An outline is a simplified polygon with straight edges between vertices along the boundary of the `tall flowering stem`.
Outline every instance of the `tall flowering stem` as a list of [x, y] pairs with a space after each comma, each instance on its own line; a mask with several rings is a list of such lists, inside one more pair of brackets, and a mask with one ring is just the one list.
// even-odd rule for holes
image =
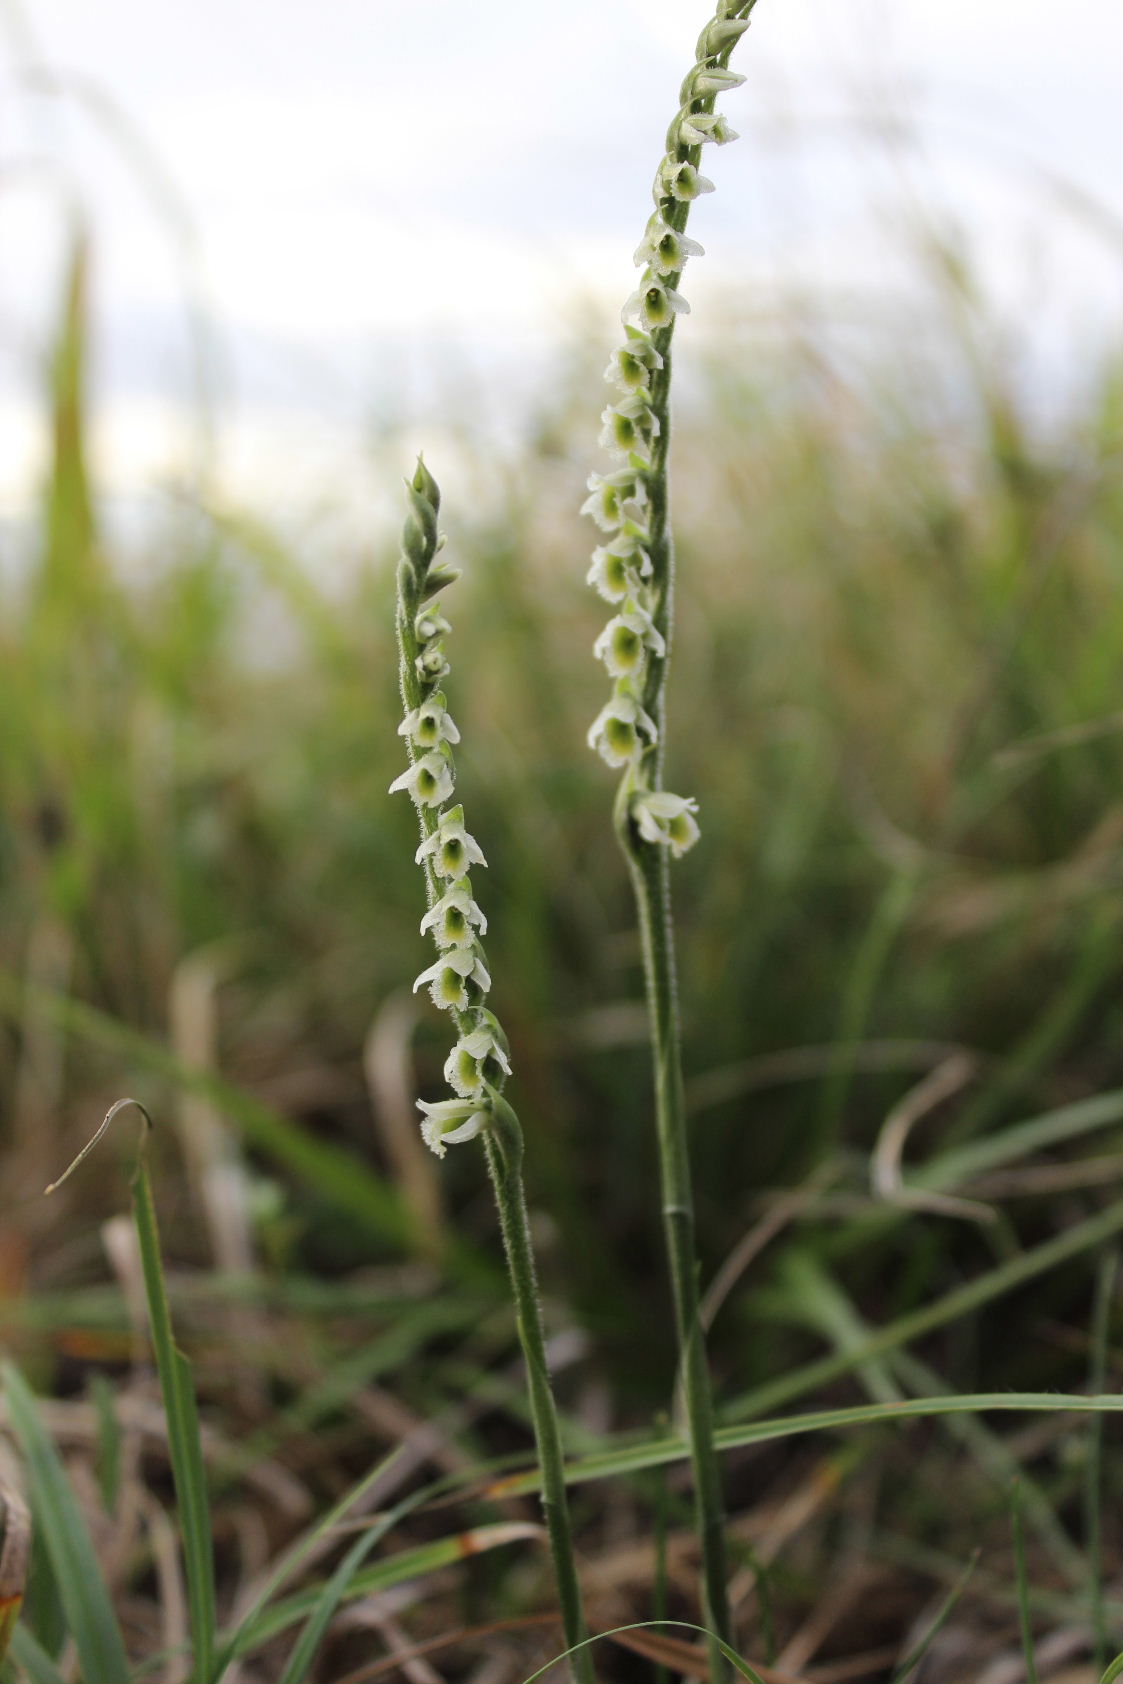
[[[432, 1103], [421, 1102], [423, 1139], [442, 1158], [449, 1145], [480, 1138], [494, 1190], [527, 1373], [529, 1399], [542, 1482], [541, 1500], [551, 1548], [567, 1648], [583, 1644], [588, 1636], [575, 1562], [565, 1486], [564, 1459], [548, 1368], [522, 1173], [523, 1139], [519, 1119], [501, 1092], [511, 1071], [506, 1035], [485, 1003], [491, 984], [482, 942], [488, 923], [473, 895], [471, 867], [487, 865], [481, 849], [465, 828], [463, 807], [451, 804], [455, 783], [453, 747], [460, 739], [441, 686], [449, 670], [443, 637], [452, 629], [437, 607], [438, 596], [459, 575], [436, 560], [444, 541], [438, 532], [439, 488], [421, 461], [408, 488], [410, 512], [404, 527], [397, 583], [397, 636], [404, 717], [398, 733], [405, 738], [410, 766], [390, 787], [409, 791], [419, 816], [421, 840], [416, 857], [424, 872], [428, 908], [420, 929], [433, 935], [437, 960], [416, 979], [414, 990], [427, 984], [435, 1004], [452, 1015], [458, 1036], [444, 1069], [453, 1097]], [[573, 1684], [596, 1684], [589, 1651], [583, 1646], [570, 1659]]]
[[694, 1217], [684, 1105], [669, 864], [698, 840], [697, 803], [663, 789], [665, 690], [673, 627], [674, 565], [668, 486], [672, 338], [677, 316], [690, 310], [678, 287], [687, 261], [703, 249], [685, 234], [692, 202], [714, 185], [698, 171], [704, 145], [733, 141], [735, 133], [714, 109], [717, 95], [745, 80], [726, 69], [732, 50], [747, 27], [755, 0], [721, 0], [697, 43], [696, 62], [685, 79], [654, 184], [655, 208], [635, 256], [642, 280], [622, 310], [625, 336], [609, 362], [605, 377], [618, 394], [603, 414], [602, 443], [620, 463], [611, 473], [590, 475], [584, 510], [600, 527], [603, 541], [594, 552], [588, 581], [615, 610], [594, 648], [613, 681], [612, 695], [590, 729], [589, 744], [623, 773], [615, 806], [615, 825], [632, 876], [642, 940], [653, 1052], [663, 1212], [693, 1474], [712, 1679], [728, 1676], [716, 1638], [731, 1644], [721, 1483], [714, 1441], [711, 1386], [699, 1314]]

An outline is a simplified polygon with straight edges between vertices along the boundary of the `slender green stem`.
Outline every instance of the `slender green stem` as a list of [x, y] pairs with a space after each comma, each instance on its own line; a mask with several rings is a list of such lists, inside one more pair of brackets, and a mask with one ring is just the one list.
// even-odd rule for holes
[[716, 1639], [732, 1645], [720, 1472], [715, 1444], [712, 1395], [702, 1326], [700, 1321], [692, 1189], [686, 1131], [668, 859], [665, 849], [630, 840], [625, 845], [636, 897], [643, 947], [654, 1061], [656, 1125], [659, 1150], [663, 1222], [672, 1289], [695, 1502], [696, 1524], [702, 1559], [702, 1579], [711, 1679], [727, 1677], [728, 1669]]
[[[650, 336], [661, 359], [650, 380], [650, 407], [656, 419], [649, 470], [644, 477], [654, 625], [664, 645], [646, 664], [642, 704], [656, 726], [654, 740], [640, 754], [621, 784], [615, 810], [616, 830], [631, 872], [642, 941], [654, 1066], [656, 1125], [659, 1152], [663, 1219], [678, 1338], [680, 1371], [693, 1478], [711, 1680], [727, 1679], [729, 1670], [720, 1644], [732, 1645], [720, 1470], [715, 1446], [712, 1393], [699, 1310], [694, 1214], [684, 1104], [668, 849], [640, 838], [630, 816], [631, 800], [638, 790], [661, 791], [665, 748], [666, 680], [673, 636], [675, 567], [669, 501], [670, 406], [674, 316]], [[675, 121], [669, 139], [671, 161], [697, 168], [702, 147], [683, 142]], [[689, 219], [690, 201], [670, 198], [659, 205], [667, 226], [682, 235]], [[747, 18], [756, 0], [742, 0], [719, 9], [719, 19]], [[691, 98], [686, 84], [687, 112], [704, 114], [713, 112], [714, 95]], [[720, 69], [727, 65], [736, 37], [703, 61]], [[679, 273], [663, 277], [668, 289], [678, 288]]]
[[[522, 1176], [523, 1141], [519, 1120], [501, 1092], [508, 1069], [502, 1028], [482, 1004], [490, 984], [475, 928], [470, 922], [466, 932], [479, 968], [472, 971], [473, 994], [466, 987], [433, 997], [452, 1014], [461, 1038], [456, 1049], [477, 1062], [450, 1079], [459, 1099], [428, 1108], [435, 1112], [454, 1108], [450, 1138], [467, 1122], [469, 1139], [481, 1132], [494, 1191], [516, 1312], [517, 1329], [526, 1365], [529, 1402], [541, 1477], [541, 1501], [552, 1554], [562, 1619], [573, 1684], [595, 1684], [569, 1518], [563, 1451], [549, 1375]], [[440, 682], [448, 670], [441, 636], [450, 629], [432, 602], [455, 575], [433, 565], [441, 543], [438, 533], [439, 487], [420, 461], [409, 487], [410, 515], [406, 523], [398, 575], [397, 629], [400, 686], [406, 716], [403, 728], [411, 769], [395, 787], [418, 780], [413, 792], [420, 823], [426, 896], [430, 910], [443, 898], [473, 909], [467, 872], [475, 845], [459, 825], [462, 808], [444, 809], [453, 791], [454, 767], [448, 744], [460, 737], [449, 729]], [[425, 851], [433, 841], [441, 844], [445, 825], [453, 825], [460, 857], [437, 859]], [[457, 936], [438, 936], [438, 947], [452, 960], [461, 957], [464, 927]], [[413, 735], [427, 706], [431, 723], [444, 720], [443, 731], [417, 741]], [[429, 1141], [443, 1155], [443, 1136], [435, 1133]], [[472, 1039], [484, 1034], [483, 1050], [471, 1052]], [[468, 976], [451, 965], [454, 980]], [[431, 780], [423, 792], [419, 777]]]
[[[567, 1648], [574, 1648], [588, 1637], [576, 1568], [566, 1492], [564, 1456], [549, 1374], [522, 1174], [522, 1133], [516, 1114], [506, 1101], [497, 1096], [494, 1100], [495, 1125], [486, 1138], [487, 1159], [495, 1194], [516, 1310], [517, 1327], [527, 1369], [527, 1385], [541, 1478], [541, 1501], [552, 1553]], [[570, 1656], [569, 1666], [576, 1684], [596, 1684], [589, 1648], [583, 1647]]]

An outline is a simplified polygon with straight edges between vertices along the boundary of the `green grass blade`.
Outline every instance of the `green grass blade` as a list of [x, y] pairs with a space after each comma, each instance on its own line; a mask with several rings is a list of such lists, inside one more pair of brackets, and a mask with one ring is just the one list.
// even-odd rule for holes
[[1016, 1480], [1011, 1489], [1011, 1512], [1020, 1631], [1026, 1670], [1026, 1684], [1039, 1684], [1035, 1661], [1029, 1587], [1022, 1516], [1022, 1502], [1020, 1485]]
[[17, 1626], [13, 1631], [11, 1643], [11, 1654], [27, 1677], [29, 1684], [68, 1684], [49, 1656], [25, 1626]]
[[289, 1658], [280, 1684], [304, 1684], [315, 1657], [318, 1646], [360, 1566], [381, 1535], [379, 1527], [373, 1527], [354, 1543], [323, 1588], [310, 1616]]
[[1018, 1255], [928, 1304], [906, 1314], [878, 1330], [853, 1350], [821, 1357], [735, 1400], [723, 1410], [725, 1418], [761, 1414], [849, 1373], [877, 1357], [964, 1316], [1087, 1250], [1096, 1249], [1123, 1229], [1123, 1203], [1116, 1203], [1037, 1247]]
[[[1039, 1393], [997, 1393], [917, 1398], [803, 1413], [719, 1429], [715, 1437], [719, 1450], [731, 1450], [802, 1434], [935, 1416], [989, 1412], [1098, 1412], [1123, 1413], [1123, 1393], [1102, 1395]], [[681, 1461], [689, 1453], [681, 1439], [668, 1438], [621, 1446], [567, 1464], [567, 1484], [579, 1484]], [[529, 1494], [537, 1490], [537, 1473], [530, 1471], [503, 1477], [486, 1487], [486, 1496]]]
[[[220, 1678], [233, 1659], [244, 1652], [256, 1623], [273, 1601], [282, 1585], [295, 1574], [316, 1546], [333, 1528], [341, 1525], [349, 1512], [376, 1480], [390, 1470], [402, 1454], [400, 1445], [382, 1458], [290, 1547], [234, 1630], [225, 1634], [221, 1642], [217, 1672]], [[450, 1483], [447, 1475], [440, 1480], [415, 1492], [378, 1518], [372, 1529], [379, 1538], [408, 1513], [424, 1504], [430, 1497], [445, 1493]]]
[[955, 1188], [986, 1172], [1123, 1120], [1123, 1090], [1111, 1090], [1031, 1118], [942, 1153], [910, 1175], [910, 1185], [938, 1191]]
[[120, 1486], [123, 1446], [123, 1434], [117, 1417], [113, 1388], [103, 1374], [94, 1374], [90, 1389], [90, 1394], [95, 1413], [97, 1434], [96, 1473], [103, 1507], [109, 1515], [115, 1510]]
[[[1103, 1547], [1103, 1418], [1097, 1415], [1090, 1423], [1085, 1474], [1084, 1511], [1092, 1626], [1094, 1639], [1093, 1663], [1096, 1670], [1103, 1667], [1108, 1651], [1109, 1637], [1104, 1601], [1105, 1595]], [[1106, 1386], [1112, 1298], [1119, 1270], [1120, 1254], [1114, 1249], [1100, 1260], [1093, 1303], [1089, 1379], [1089, 1390], [1100, 1393]]]
[[[346, 1601], [371, 1595], [508, 1543], [543, 1536], [541, 1527], [502, 1522], [449, 1536], [396, 1554], [363, 1571], [351, 1573], [344, 1595]], [[243, 1633], [235, 1652], [240, 1656], [248, 1654], [316, 1611], [327, 1587], [315, 1584], [265, 1608]], [[376, 1536], [363, 1542], [373, 1543], [392, 1523], [392, 1516], [383, 1516], [375, 1529]]]
[[412, 1225], [400, 1197], [354, 1155], [323, 1140], [317, 1140], [295, 1122], [218, 1075], [186, 1064], [160, 1043], [84, 1003], [47, 990], [29, 988], [9, 972], [0, 971], [0, 1006], [6, 1012], [18, 1010], [25, 995], [34, 999], [36, 1006], [68, 1033], [99, 1046], [185, 1090], [210, 1098], [244, 1133], [247, 1139], [328, 1201], [398, 1248], [407, 1245]]
[[928, 1630], [892, 1677], [891, 1684], [904, 1684], [919, 1664], [940, 1630], [946, 1622], [967, 1586], [979, 1559], [979, 1551], [975, 1552], [959, 1579], [949, 1592]]
[[766, 1684], [760, 1674], [742, 1657], [706, 1627], [682, 1620], [649, 1620], [616, 1627], [594, 1635], [556, 1655], [524, 1680], [522, 1684], [533, 1684], [559, 1662], [578, 1650], [587, 1648], [596, 1642], [628, 1632], [656, 1628], [672, 1627], [692, 1631], [714, 1643], [722, 1655], [748, 1684]]
[[1116, 1684], [1117, 1680], [1123, 1678], [1123, 1651], [1111, 1661], [1099, 1680], [1099, 1684]]
[[133, 1201], [153, 1343], [167, 1422], [169, 1448], [183, 1544], [193, 1656], [192, 1677], [199, 1684], [209, 1684], [213, 1671], [216, 1622], [214, 1572], [209, 1502], [190, 1364], [175, 1344], [163, 1272], [152, 1190], [142, 1147], [133, 1185]]
[[129, 1677], [129, 1666], [109, 1595], [86, 1524], [59, 1457], [40, 1420], [33, 1395], [17, 1371], [7, 1362], [0, 1367], [13, 1427], [25, 1460], [33, 1519], [43, 1535], [70, 1632], [77, 1648], [84, 1684], [121, 1684]]

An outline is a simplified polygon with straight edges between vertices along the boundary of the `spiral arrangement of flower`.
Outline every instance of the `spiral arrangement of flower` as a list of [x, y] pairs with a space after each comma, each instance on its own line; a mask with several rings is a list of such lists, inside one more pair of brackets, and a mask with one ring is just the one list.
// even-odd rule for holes
[[660, 745], [666, 668], [669, 653], [673, 562], [667, 519], [667, 448], [669, 440], [670, 347], [675, 318], [690, 309], [678, 286], [688, 259], [704, 254], [702, 246], [684, 233], [690, 205], [714, 186], [698, 169], [702, 148], [738, 138], [724, 117], [713, 111], [715, 96], [745, 79], [726, 68], [728, 56], [748, 25], [752, 3], [724, 0], [696, 43], [697, 60], [681, 86], [679, 109], [668, 130], [666, 151], [654, 178], [654, 209], [634, 258], [643, 276], [621, 312], [626, 336], [610, 358], [604, 377], [619, 395], [603, 411], [600, 444], [619, 458], [620, 466], [607, 474], [591, 473], [582, 512], [594, 520], [606, 539], [594, 550], [587, 581], [615, 610], [593, 648], [614, 682], [611, 697], [590, 728], [587, 741], [611, 767], [624, 769], [628, 810], [639, 838], [681, 855], [699, 838], [696, 801], [662, 790]]

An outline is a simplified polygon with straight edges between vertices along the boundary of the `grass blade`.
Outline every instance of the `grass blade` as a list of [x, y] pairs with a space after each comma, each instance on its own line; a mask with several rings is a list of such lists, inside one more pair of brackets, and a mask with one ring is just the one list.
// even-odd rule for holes
[[982, 1275], [882, 1327], [854, 1350], [823, 1356], [735, 1400], [722, 1411], [726, 1418], [761, 1414], [851, 1372], [867, 1362], [966, 1315], [1087, 1250], [1096, 1249], [1123, 1229], [1123, 1203], [1116, 1203], [1032, 1249], [1019, 1254]]
[[1035, 1663], [1029, 1588], [1022, 1518], [1022, 1504], [1020, 1483], [1015, 1481], [1011, 1489], [1011, 1512], [1020, 1631], [1025, 1662], [1026, 1684], [1039, 1684]]
[[946, 1622], [963, 1593], [979, 1559], [980, 1552], [976, 1551], [959, 1579], [948, 1594], [928, 1630], [892, 1677], [891, 1684], [904, 1684], [917, 1667], [940, 1630]]
[[1107, 1666], [1099, 1681], [1099, 1684], [1116, 1684], [1116, 1681], [1123, 1677], [1123, 1651]]
[[[1123, 1394], [1087, 1395], [1042, 1392], [945, 1395], [803, 1413], [719, 1429], [715, 1437], [719, 1450], [730, 1450], [807, 1433], [936, 1416], [997, 1411], [1030, 1412], [1062, 1411], [1123, 1413]], [[567, 1464], [567, 1484], [578, 1484], [684, 1460], [689, 1451], [681, 1439], [667, 1438], [620, 1446]], [[502, 1477], [488, 1485], [483, 1495], [490, 1497], [528, 1494], [538, 1489], [535, 1470]]]
[[[1095, 1669], [1103, 1668], [1107, 1654], [1109, 1637], [1104, 1602], [1104, 1580], [1102, 1503], [1103, 1417], [1095, 1417], [1090, 1424], [1085, 1475], [1084, 1508], [1094, 1643], [1093, 1656]], [[1119, 1267], [1119, 1252], [1114, 1250], [1102, 1258], [1097, 1276], [1091, 1331], [1090, 1390], [1104, 1391], [1107, 1381], [1107, 1358], [1110, 1330], [1112, 1296]]]
[[[363, 1571], [352, 1572], [342, 1598], [348, 1600], [374, 1594], [473, 1556], [514, 1542], [544, 1536], [541, 1526], [519, 1523], [496, 1523], [439, 1539], [401, 1552]], [[238, 1656], [246, 1655], [317, 1610], [326, 1587], [315, 1585], [266, 1607], [243, 1632], [235, 1650]], [[368, 1546], [384, 1534], [395, 1516], [382, 1516], [371, 1537], [363, 1538]]]
[[151, 1186], [143, 1145], [133, 1183], [134, 1214], [140, 1249], [152, 1336], [167, 1423], [169, 1448], [183, 1544], [193, 1654], [192, 1677], [199, 1684], [209, 1684], [213, 1670], [216, 1622], [214, 1571], [209, 1502], [192, 1377], [188, 1362], [175, 1343], [164, 1277]]
[[63, 1675], [26, 1626], [18, 1626], [13, 1630], [11, 1644], [11, 1655], [26, 1675], [30, 1684], [68, 1684]]
[[6, 1361], [0, 1368], [12, 1424], [26, 1464], [32, 1512], [43, 1536], [70, 1632], [78, 1652], [84, 1684], [120, 1684], [129, 1677], [129, 1665], [109, 1595], [87, 1526], [57, 1453], [40, 1420], [33, 1395], [18, 1372]]
[[340, 1603], [346, 1595], [355, 1574], [382, 1534], [377, 1525], [373, 1527], [354, 1543], [323, 1588], [310, 1616], [289, 1658], [280, 1684], [304, 1684], [321, 1640]]
[[690, 1622], [678, 1620], [651, 1620], [619, 1626], [591, 1636], [581, 1643], [556, 1655], [524, 1680], [522, 1684], [532, 1684], [577, 1649], [583, 1649], [602, 1639], [617, 1637], [623, 1634], [651, 1629], [657, 1627], [672, 1627], [691, 1631], [706, 1638], [708, 1643], [715, 1645], [722, 1656], [748, 1684], [765, 1684], [765, 1680], [748, 1662], [707, 1628]]

